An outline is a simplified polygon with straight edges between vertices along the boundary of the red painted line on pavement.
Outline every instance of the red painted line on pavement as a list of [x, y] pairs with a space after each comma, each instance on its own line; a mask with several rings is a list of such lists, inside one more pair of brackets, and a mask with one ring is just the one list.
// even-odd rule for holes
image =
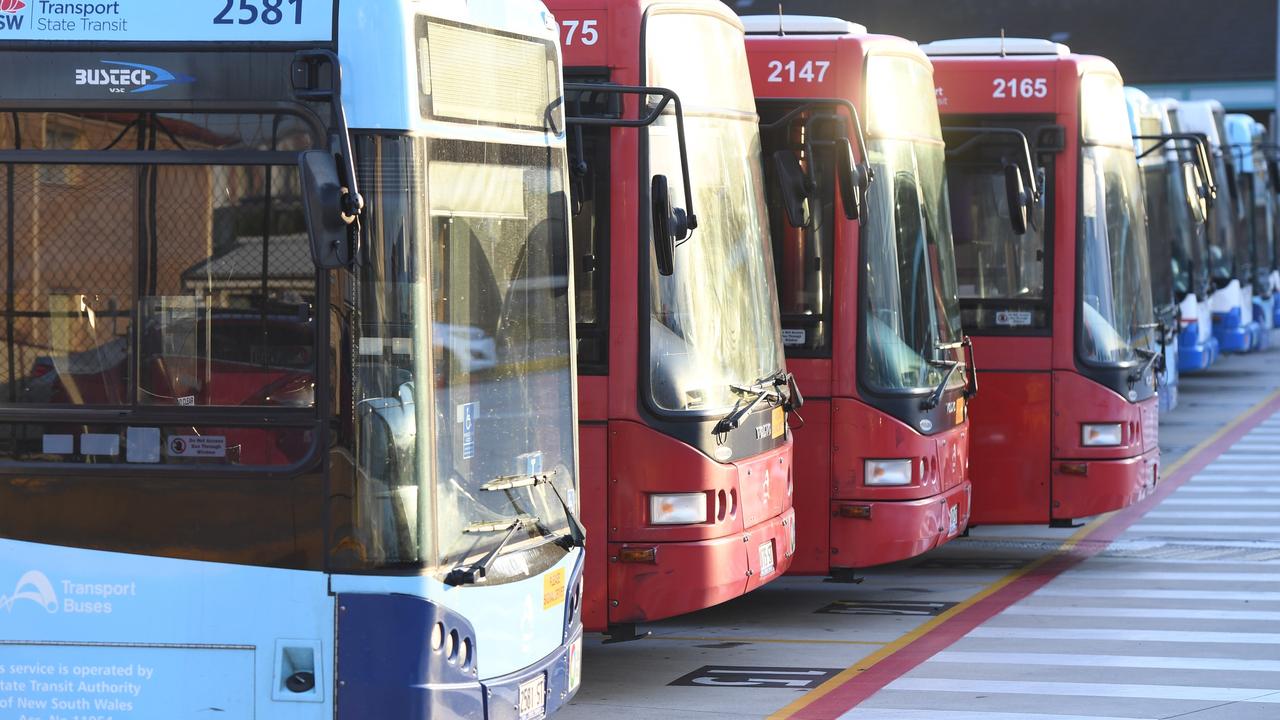
[[991, 618], [1045, 585], [1066, 571], [1104, 550], [1135, 522], [1226, 451], [1244, 435], [1280, 409], [1280, 393], [1249, 411], [1224, 433], [1208, 444], [1193, 450], [1172, 475], [1159, 483], [1153, 493], [1141, 502], [1116, 512], [1086, 534], [1068, 543], [1040, 564], [993, 593], [946, 620], [922, 636], [837, 686], [818, 699], [788, 716], [797, 720], [833, 720], [856, 707], [884, 687], [948, 647]]

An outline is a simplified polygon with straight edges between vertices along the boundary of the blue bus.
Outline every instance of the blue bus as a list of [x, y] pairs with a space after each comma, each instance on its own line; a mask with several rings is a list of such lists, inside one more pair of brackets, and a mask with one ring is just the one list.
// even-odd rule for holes
[[1267, 159], [1265, 129], [1250, 116], [1232, 113], [1225, 116], [1224, 122], [1236, 170], [1237, 226], [1253, 259], [1253, 297], [1254, 317], [1262, 329], [1262, 348], [1269, 345], [1275, 317], [1275, 299], [1272, 275], [1275, 267], [1274, 248], [1274, 213], [1275, 197], [1272, 189]]
[[[1178, 371], [1180, 375], [1203, 371], [1215, 363], [1220, 353], [1219, 339], [1213, 333], [1213, 319], [1209, 301], [1214, 290], [1211, 272], [1215, 260], [1210, 245], [1210, 208], [1218, 198], [1217, 188], [1212, 184], [1211, 151], [1206, 136], [1183, 132], [1179, 115], [1179, 101], [1171, 98], [1153, 100], [1155, 107], [1154, 115], [1160, 120], [1161, 133], [1180, 140], [1170, 142], [1178, 150], [1173, 155], [1166, 145], [1166, 161], [1179, 163], [1181, 167], [1168, 175], [1170, 197], [1176, 220], [1172, 255], [1175, 299], [1179, 301], [1181, 330], [1178, 341]], [[1185, 203], [1178, 199], [1186, 196]]]
[[557, 24], [536, 0], [426, 3], [402, 0], [211, 0], [82, 3], [27, 2], [0, 7], [0, 233], [0, 643], [0, 718], [187, 718], [544, 717], [571, 699], [580, 681], [582, 532], [579, 521], [573, 316], [564, 115]]
[[1209, 224], [1210, 274], [1214, 290], [1210, 298], [1214, 333], [1223, 352], [1243, 353], [1257, 349], [1262, 343], [1262, 328], [1253, 316], [1253, 261], [1248, 237], [1241, 237], [1240, 219], [1242, 213], [1238, 188], [1235, 182], [1236, 170], [1224, 122], [1225, 112], [1221, 103], [1213, 100], [1179, 101], [1177, 110], [1181, 131], [1205, 135], [1211, 149], [1212, 184], [1220, 189], [1219, 200], [1212, 205]]

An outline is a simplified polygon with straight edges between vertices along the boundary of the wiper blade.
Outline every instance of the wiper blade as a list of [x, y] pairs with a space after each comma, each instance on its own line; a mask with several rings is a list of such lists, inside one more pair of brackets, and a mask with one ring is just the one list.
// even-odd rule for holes
[[471, 523], [462, 530], [467, 534], [483, 534], [506, 531], [506, 534], [498, 544], [477, 563], [462, 565], [453, 568], [444, 580], [445, 585], [455, 586], [475, 584], [483, 580], [494, 562], [504, 548], [520, 529], [536, 522], [532, 517], [520, 516], [509, 520]]
[[939, 367], [945, 367], [946, 371], [939, 384], [921, 404], [921, 410], [932, 410], [938, 406], [949, 382], [951, 378], [960, 366], [960, 363], [956, 361], [930, 361], [930, 364]]
[[741, 396], [727, 415], [719, 421], [713, 429], [713, 434], [722, 435], [738, 428], [742, 420], [763, 400], [775, 401], [781, 405], [787, 401], [778, 389], [789, 384], [791, 376], [784, 368], [760, 379], [749, 385], [729, 385], [730, 390], [736, 394]]
[[561, 494], [554, 483], [554, 478], [557, 473], [554, 471], [547, 473], [501, 476], [490, 481], [480, 486], [480, 491], [508, 491], [525, 487], [549, 486], [551, 490], [562, 507], [567, 519], [572, 547], [585, 547], [585, 530], [578, 519], [576, 514]]
[[1130, 384], [1136, 383], [1142, 379], [1150, 368], [1157, 362], [1159, 358], [1163, 357], [1161, 353], [1142, 348], [1134, 348], [1134, 351], [1143, 358], [1143, 363], [1136, 368], [1129, 374], [1128, 379]]

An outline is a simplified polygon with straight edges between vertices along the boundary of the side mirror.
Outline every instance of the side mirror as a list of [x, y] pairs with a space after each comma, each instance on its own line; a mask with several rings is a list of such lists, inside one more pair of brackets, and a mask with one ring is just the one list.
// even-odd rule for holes
[[1270, 188], [1273, 192], [1280, 192], [1280, 164], [1274, 159], [1269, 159], [1267, 162], [1270, 184]]
[[1016, 164], [1009, 164], [1004, 167], [1005, 178], [1006, 196], [1011, 226], [1016, 235], [1025, 235], [1028, 229], [1029, 221], [1028, 204], [1026, 200], [1027, 195], [1020, 169]]
[[336, 159], [331, 153], [321, 150], [312, 150], [302, 154], [300, 160], [301, 185], [304, 213], [311, 242], [312, 256], [316, 266], [323, 269], [333, 269], [351, 266], [358, 248], [350, 231], [355, 218], [344, 213], [343, 197], [346, 192], [341, 182]]
[[665, 175], [654, 175], [651, 184], [651, 223], [658, 273], [663, 276], [670, 276], [674, 274], [674, 253], [676, 241], [685, 239], [690, 231], [684, 209], [672, 208], [668, 180]]
[[1183, 166], [1184, 179], [1183, 180], [1189, 206], [1196, 224], [1203, 224], [1208, 219], [1208, 190], [1201, 178], [1197, 167], [1189, 164]]
[[836, 160], [836, 169], [841, 200], [846, 218], [850, 220], [860, 220], [863, 214], [863, 200], [870, 184], [870, 179], [866, 171], [856, 163], [851, 141], [845, 137], [837, 140], [834, 151]]
[[788, 224], [796, 228], [809, 227], [812, 221], [808, 188], [808, 180], [795, 153], [789, 150], [778, 150], [771, 155], [777, 183]]

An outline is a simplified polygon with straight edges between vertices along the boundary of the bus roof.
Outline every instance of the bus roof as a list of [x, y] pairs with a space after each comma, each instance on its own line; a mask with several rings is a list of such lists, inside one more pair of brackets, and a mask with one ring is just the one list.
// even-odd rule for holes
[[1048, 55], [1065, 56], [1071, 53], [1070, 48], [1063, 44], [1044, 39], [987, 37], [985, 38], [964, 38], [940, 40], [920, 45], [921, 49], [929, 56], [1039, 56]]
[[864, 35], [868, 33], [866, 26], [833, 17], [802, 15], [748, 15], [740, 17], [748, 35]]
[[1178, 114], [1182, 130], [1188, 132], [1204, 133], [1213, 147], [1221, 149], [1223, 145], [1223, 139], [1219, 135], [1217, 123], [1215, 119], [1215, 112], [1222, 112], [1222, 104], [1215, 100], [1199, 100], [1191, 101], [1178, 101]]

